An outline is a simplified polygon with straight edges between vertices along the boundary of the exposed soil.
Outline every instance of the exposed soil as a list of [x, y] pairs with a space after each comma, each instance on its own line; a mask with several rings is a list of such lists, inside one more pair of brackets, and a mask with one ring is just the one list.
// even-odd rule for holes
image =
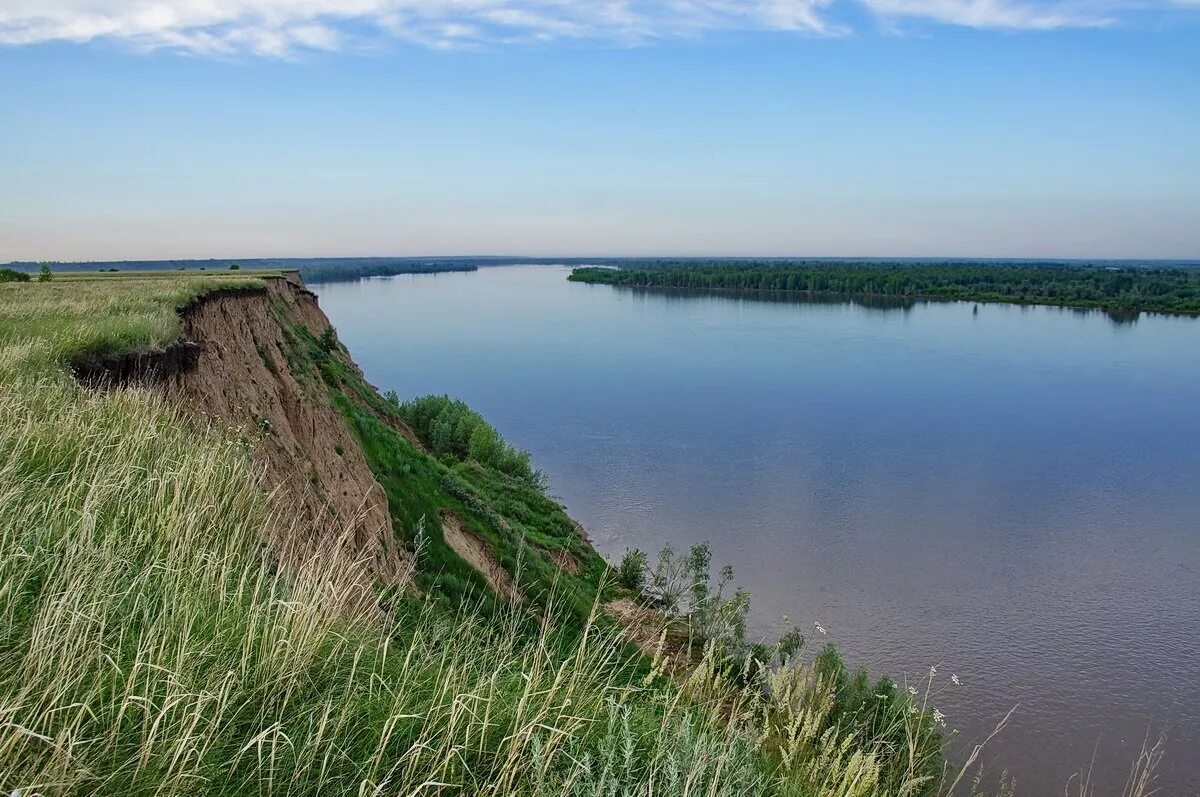
[[[359, 444], [310, 363], [291, 363], [285, 329], [297, 324], [318, 340], [331, 324], [297, 274], [287, 272], [281, 277], [264, 279], [265, 290], [220, 290], [201, 297], [179, 310], [185, 331], [182, 338], [164, 347], [135, 352], [79, 358], [71, 364], [77, 379], [90, 386], [117, 387], [134, 384], [155, 385], [203, 422], [227, 423], [242, 431], [251, 444], [264, 489], [271, 493], [280, 521], [270, 548], [282, 562], [299, 562], [333, 547], [368, 566], [369, 576], [412, 587], [413, 558], [398, 544], [386, 494], [374, 477]], [[459, 517], [444, 511], [441, 517], [446, 544], [481, 574], [495, 593], [513, 604], [525, 599], [486, 541], [466, 527]], [[541, 550], [560, 570], [576, 575], [582, 571], [579, 561], [565, 550]], [[393, 414], [375, 414], [421, 449], [426, 448], [408, 426]], [[640, 645], [657, 645], [659, 631], [644, 624]], [[608, 610], [632, 619], [638, 612], [609, 604]], [[334, 353], [349, 368], [362, 373], [343, 351]], [[579, 538], [589, 545], [587, 531], [573, 520]], [[351, 398], [370, 411], [364, 398], [352, 394]]]
[[353, 555], [368, 561], [374, 574], [392, 582], [404, 581], [411, 572], [409, 557], [396, 541], [386, 495], [375, 479], [356, 440], [315, 374], [295, 373], [286, 352], [282, 322], [301, 325], [317, 338], [330, 326], [313, 295], [293, 276], [265, 280], [266, 292], [212, 293], [182, 311], [186, 345], [197, 352], [192, 365], [160, 378], [168, 394], [196, 414], [225, 421], [241, 429], [253, 440], [253, 456], [261, 465], [264, 488], [274, 493], [278, 504], [310, 522], [296, 522], [274, 546], [281, 558], [310, 555], [332, 543], [348, 544]]
[[652, 659], [662, 655], [668, 672], [674, 672], [688, 666], [687, 640], [671, 630], [661, 614], [627, 597], [607, 602], [602, 609], [616, 621], [626, 636], [643, 654]]
[[133, 384], [151, 384], [160, 383], [178, 374], [195, 368], [200, 354], [199, 346], [188, 340], [177, 340], [163, 347], [130, 352], [88, 355], [72, 359], [70, 367], [78, 381], [90, 387], [120, 387]]
[[540, 549], [559, 569], [573, 575], [579, 575], [581, 571], [581, 567], [578, 561], [567, 551], [560, 549]]
[[481, 574], [495, 593], [511, 603], [519, 603], [523, 601], [523, 596], [513, 583], [509, 574], [496, 558], [487, 542], [466, 528], [460, 518], [448, 511], [442, 511], [440, 515], [442, 524], [443, 537], [447, 545], [465, 561]]

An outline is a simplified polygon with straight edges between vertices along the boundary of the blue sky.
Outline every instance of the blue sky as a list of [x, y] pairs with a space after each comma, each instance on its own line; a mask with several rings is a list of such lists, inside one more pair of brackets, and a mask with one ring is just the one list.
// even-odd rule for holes
[[491, 253], [543, 255], [658, 254], [1200, 258], [1200, 2], [1189, 0], [1022, 2], [1015, 0], [591, 0], [0, 0], [0, 260]]

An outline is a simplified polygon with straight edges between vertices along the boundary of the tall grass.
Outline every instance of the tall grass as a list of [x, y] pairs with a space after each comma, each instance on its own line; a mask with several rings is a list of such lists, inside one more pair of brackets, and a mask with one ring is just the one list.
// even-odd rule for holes
[[521, 789], [556, 762], [564, 739], [577, 738], [624, 693], [611, 678], [619, 647], [591, 636], [569, 659], [552, 655], [552, 636], [521, 642], [504, 628], [483, 626], [469, 614], [442, 616], [404, 599], [383, 612], [371, 597], [351, 594], [365, 565], [349, 560], [336, 543], [292, 572], [280, 572], [264, 544], [282, 522], [256, 487], [245, 451], [233, 435], [189, 429], [155, 394], [134, 390], [102, 394], [79, 390], [64, 377], [23, 376], [11, 367], [25, 352], [5, 350], [0, 445], [0, 787], [47, 794], [142, 793], [372, 793], [451, 784], [472, 790], [489, 785]]

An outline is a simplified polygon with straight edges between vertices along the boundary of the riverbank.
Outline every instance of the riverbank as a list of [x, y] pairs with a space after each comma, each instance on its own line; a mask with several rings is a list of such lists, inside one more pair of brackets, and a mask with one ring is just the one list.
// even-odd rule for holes
[[1200, 269], [1158, 268], [952, 264], [914, 266], [903, 264], [819, 264], [785, 265], [762, 263], [739, 265], [715, 264], [668, 265], [646, 269], [576, 268], [568, 276], [569, 281], [648, 289], [698, 290], [762, 295], [858, 298], [867, 297], [893, 300], [963, 301], [1053, 306], [1131, 314], [1146, 312], [1186, 315], [1200, 315]]

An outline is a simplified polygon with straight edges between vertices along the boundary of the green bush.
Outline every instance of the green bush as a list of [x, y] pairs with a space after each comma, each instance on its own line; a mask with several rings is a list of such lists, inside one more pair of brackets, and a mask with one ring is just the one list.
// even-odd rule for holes
[[9, 282], [27, 282], [31, 279], [27, 273], [14, 270], [10, 268], [0, 269], [0, 283]]
[[645, 586], [646, 574], [648, 567], [648, 558], [646, 553], [639, 549], [635, 548], [626, 551], [617, 569], [616, 577], [619, 584], [626, 588], [640, 593]]
[[463, 402], [444, 395], [432, 395], [415, 399], [399, 406], [401, 413], [417, 435], [439, 457], [449, 456], [464, 461], [475, 461], [531, 485], [544, 489], [545, 479], [543, 472], [532, 467], [530, 454], [509, 445], [491, 425]]
[[338, 349], [339, 344], [335, 327], [329, 326], [322, 334], [319, 339], [319, 345], [325, 352], [330, 353]]
[[48, 263], [42, 263], [40, 266], [38, 280], [40, 282], [48, 282], [53, 280], [53, 274]]

